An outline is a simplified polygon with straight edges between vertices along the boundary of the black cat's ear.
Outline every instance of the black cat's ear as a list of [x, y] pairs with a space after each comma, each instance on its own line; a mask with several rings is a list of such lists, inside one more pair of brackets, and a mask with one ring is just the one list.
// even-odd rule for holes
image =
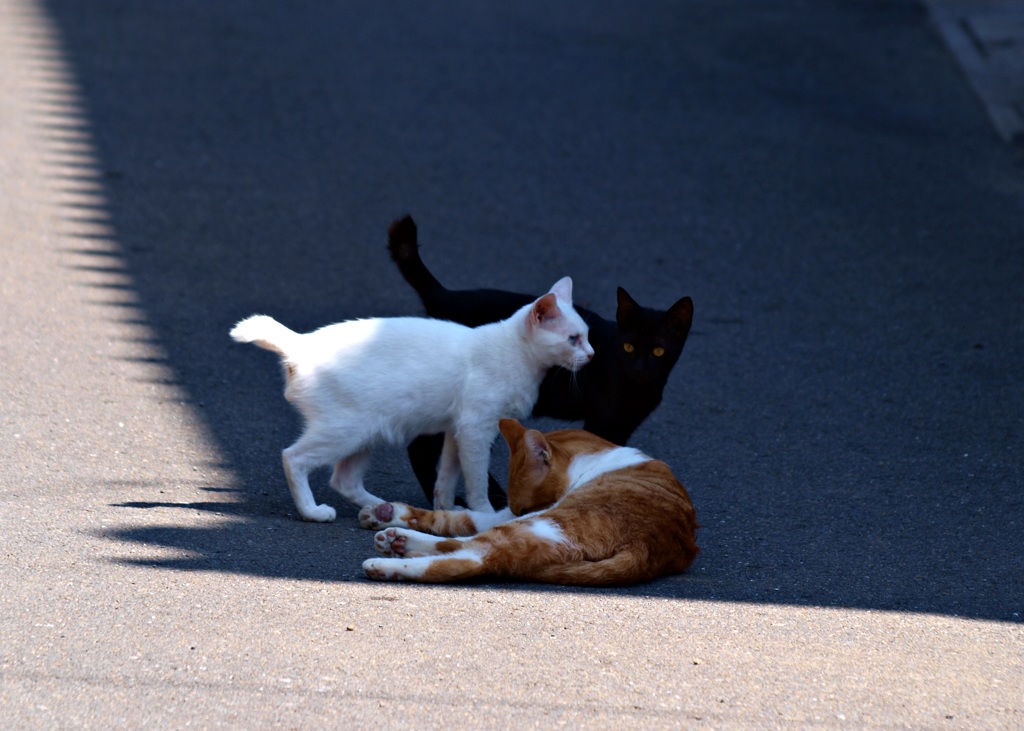
[[667, 310], [664, 317], [663, 322], [672, 332], [675, 335], [681, 339], [686, 339], [692, 325], [693, 311], [693, 306], [692, 299], [687, 296], [680, 299]]
[[641, 307], [628, 293], [622, 286], [617, 288], [617, 309], [616, 320], [619, 325], [626, 325], [634, 321], [640, 313]]

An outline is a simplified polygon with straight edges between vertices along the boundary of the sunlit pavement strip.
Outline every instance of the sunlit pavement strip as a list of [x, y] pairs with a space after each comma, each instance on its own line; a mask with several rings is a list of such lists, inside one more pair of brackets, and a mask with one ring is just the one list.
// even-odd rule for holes
[[972, 86], [984, 105], [998, 132], [1008, 142], [1024, 142], [1024, 0], [925, 0], [933, 21], [967, 76]]
[[[93, 465], [102, 472], [98, 480], [126, 479], [122, 469], [126, 463], [142, 483], [146, 469], [182, 471], [183, 453], [197, 463], [218, 461], [175, 378], [140, 306], [108, 209], [104, 188], [104, 173], [95, 152], [84, 103], [74, 72], [64, 57], [56, 29], [36, 2], [0, 2], [0, 73], [0, 151], [0, 240], [9, 262], [18, 262], [0, 271], [0, 323], [7, 334], [0, 346], [7, 377], [20, 386], [0, 393], [0, 425], [8, 428], [14, 442], [7, 454], [40, 465], [41, 473], [60, 467], [84, 480]], [[187, 424], [188, 430], [179, 430], [186, 443], [170, 448], [154, 437], [157, 422], [171, 427]], [[103, 443], [88, 449], [83, 433], [104, 434]]]
[[[95, 152], [83, 100], [72, 68], [65, 60], [57, 31], [36, 3], [0, 1], [0, 242], [8, 264], [0, 270], [0, 355], [5, 362], [0, 401], [0, 424], [7, 462], [0, 478], [0, 520], [17, 520], [21, 528], [34, 521], [54, 520], [62, 509], [87, 525], [64, 520], [68, 534], [102, 525], [97, 506], [116, 501], [101, 492], [150, 485], [158, 496], [169, 483], [196, 490], [191, 499], [206, 499], [205, 485], [230, 486], [230, 477], [203, 475], [219, 458], [165, 362], [164, 353], [145, 320], [108, 211], [100, 163]], [[18, 496], [42, 503], [58, 485], [67, 485], [58, 504], [46, 511], [13, 508]], [[18, 532], [5, 529], [6, 546], [13, 556]], [[154, 522], [157, 511], [134, 511], [139, 520]]]

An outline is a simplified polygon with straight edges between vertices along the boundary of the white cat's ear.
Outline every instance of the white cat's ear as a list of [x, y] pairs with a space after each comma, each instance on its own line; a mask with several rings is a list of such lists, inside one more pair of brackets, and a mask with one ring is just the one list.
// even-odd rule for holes
[[556, 282], [550, 290], [558, 299], [568, 303], [572, 303], [572, 281], [570, 277], [566, 276]]
[[556, 294], [552, 293], [548, 293], [535, 301], [531, 310], [529, 320], [532, 325], [536, 326], [541, 324], [548, 320], [558, 317], [561, 313], [559, 308]]

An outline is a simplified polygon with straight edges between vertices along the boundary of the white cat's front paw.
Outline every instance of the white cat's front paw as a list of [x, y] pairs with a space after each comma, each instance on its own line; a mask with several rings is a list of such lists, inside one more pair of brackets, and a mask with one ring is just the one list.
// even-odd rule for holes
[[333, 522], [336, 518], [336, 509], [328, 505], [314, 505], [316, 506], [299, 509], [301, 517], [306, 521], [315, 522]]

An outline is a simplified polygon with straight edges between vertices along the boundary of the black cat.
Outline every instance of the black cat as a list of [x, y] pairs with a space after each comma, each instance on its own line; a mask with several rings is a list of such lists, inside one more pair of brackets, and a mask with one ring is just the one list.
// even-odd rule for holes
[[[641, 306], [619, 286], [616, 322], [609, 321], [582, 307], [574, 307], [590, 327], [589, 338], [596, 354], [590, 364], [574, 374], [559, 367], [550, 370], [542, 383], [533, 415], [583, 422], [583, 428], [621, 446], [661, 401], [664, 386], [684, 347], [692, 323], [693, 305], [690, 297], [682, 297], [665, 312]], [[388, 250], [406, 281], [416, 290], [429, 317], [454, 321], [472, 327], [505, 319], [524, 305], [536, 300], [535, 296], [491, 289], [449, 291], [432, 275], [419, 256], [416, 225], [408, 214], [390, 225]], [[432, 501], [436, 470], [444, 435], [428, 435], [417, 438], [408, 448], [411, 464], [428, 500]], [[506, 504], [505, 494], [492, 477], [488, 494], [496, 509]]]

